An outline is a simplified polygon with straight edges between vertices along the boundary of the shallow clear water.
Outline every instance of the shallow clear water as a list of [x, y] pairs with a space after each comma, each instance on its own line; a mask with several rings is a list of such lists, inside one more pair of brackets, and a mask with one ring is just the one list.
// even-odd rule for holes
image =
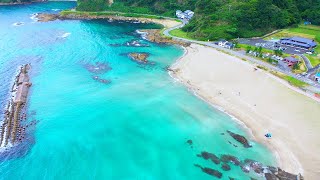
[[[165, 69], [184, 53], [180, 47], [154, 44], [141, 39], [134, 33], [136, 29], [147, 28], [153, 25], [134, 24], [99, 21], [57, 21], [39, 24], [30, 18], [32, 13], [43, 12], [56, 12], [51, 9], [65, 9], [75, 6], [75, 2], [51, 2], [49, 3], [0, 7], [0, 92], [1, 114], [9, 96], [10, 85], [19, 65], [26, 63], [32, 63], [32, 85], [28, 106], [29, 120], [35, 119], [39, 121], [33, 134], [35, 142], [25, 156], [0, 161], [0, 179], [212, 179], [213, 177], [202, 172], [195, 164], [216, 169], [223, 173], [222, 179], [226, 179], [230, 176], [239, 179], [260, 178], [253, 173], [244, 174], [239, 167], [231, 166], [231, 171], [224, 172], [220, 166], [195, 156], [202, 151], [212, 152], [217, 155], [228, 154], [235, 155], [241, 160], [248, 158], [257, 160], [269, 165], [274, 165], [274, 156], [264, 147], [252, 141], [253, 148], [246, 149], [226, 134], [220, 135], [228, 130], [245, 135], [245, 131], [232, 118], [202, 101], [169, 76]], [[97, 62], [109, 63], [113, 70], [97, 76], [113, 81], [110, 85], [95, 81], [92, 77], [97, 75], [85, 69], [84, 64], [93, 64]], [[150, 52], [149, 60], [155, 63], [154, 65], [141, 65], [131, 60], [124, 54], [131, 52]], [[137, 39], [150, 47], [111, 46], [113, 44], [120, 44]], [[193, 141], [192, 149], [186, 142], [189, 138]], [[25, 22], [20, 26], [13, 26], [17, 22]], [[228, 141], [239, 146], [234, 148]]]

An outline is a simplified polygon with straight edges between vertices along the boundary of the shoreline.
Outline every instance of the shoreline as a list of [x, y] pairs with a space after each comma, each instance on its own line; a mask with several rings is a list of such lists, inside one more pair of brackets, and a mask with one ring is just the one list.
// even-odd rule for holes
[[[204, 96], [199, 93], [197, 93], [198, 89], [187, 82], [183, 79], [179, 77], [171, 67], [179, 66], [179, 63], [184, 60], [182, 59], [187, 56], [189, 52], [187, 48], [183, 47], [184, 51], [184, 54], [180, 57], [171, 65], [169, 70], [168, 72], [171, 78], [173, 78], [176, 82], [180, 83], [186, 87], [192, 94], [206, 103], [212, 107], [220, 111], [221, 112], [226, 114], [239, 125], [243, 128], [245, 132], [251, 136], [249, 139], [251, 140], [253, 139], [257, 140], [251, 128], [246, 125], [242, 120], [231, 112], [229, 112], [222, 106], [218, 105], [218, 104], [211, 101]], [[275, 150], [266, 144], [262, 144], [268, 149], [273, 152], [273, 154], [276, 159], [277, 166], [279, 164], [280, 158], [278, 153], [274, 151]], [[302, 171], [303, 173], [303, 168]]]
[[[244, 127], [245, 131], [249, 133], [252, 139], [266, 146], [270, 150], [272, 151], [279, 167], [287, 170], [292, 173], [301, 173], [308, 177], [316, 177], [314, 172], [310, 173], [310, 169], [304, 167], [306, 163], [301, 161], [301, 154], [297, 155], [292, 149], [283, 144], [283, 141], [275, 140], [272, 138], [267, 141], [257, 126], [262, 121], [251, 119], [255, 116], [256, 112], [252, 112], [251, 113], [252, 109], [242, 108], [246, 112], [244, 115], [242, 111], [237, 110], [238, 102], [234, 104], [227, 101], [228, 97], [221, 98], [209, 96], [213, 94], [208, 93], [207, 89], [204, 89], [205, 80], [201, 79], [197, 82], [191, 82], [196, 80], [194, 79], [190, 80], [189, 78], [191, 77], [190, 72], [194, 77], [196, 72], [192, 72], [190, 66], [188, 70], [189, 77], [182, 74], [181, 70], [186, 62], [192, 61], [192, 56], [197, 52], [190, 52], [191, 47], [186, 49], [184, 54], [171, 65], [169, 71], [169, 75], [184, 85], [198, 97], [210, 105], [219, 110], [227, 114], [240, 125]], [[271, 79], [277, 83], [277, 86], [283, 86], [290, 91], [294, 91], [294, 93], [299, 93], [304, 98], [311, 98], [304, 95], [303, 91], [299, 92], [295, 88], [290, 86], [286, 81], [280, 79], [269, 73], [262, 70], [258, 70], [263, 76], [267, 76]], [[197, 45], [192, 44], [193, 48], [196, 46], [196, 49], [209, 49], [217, 54], [225, 54], [222, 56], [228, 56], [236, 61], [239, 61], [235, 65], [240, 63], [242, 67], [243, 66], [249, 67], [253, 69], [255, 65], [244, 62], [237, 58], [223, 53], [218, 51], [213, 48]], [[263, 117], [260, 113], [259, 115], [267, 121], [271, 122], [271, 128], [273, 120], [269, 117]], [[260, 130], [263, 129], [263, 125], [260, 124]], [[197, 60], [200, 60], [199, 56]], [[241, 103], [247, 103], [246, 101]], [[251, 116], [246, 114], [252, 114]], [[313, 171], [317, 171], [314, 168]], [[183, 71], [188, 71], [184, 69]]]
[[137, 17], [127, 16], [126, 14], [122, 14], [117, 12], [105, 12], [105, 14], [99, 14], [96, 12], [73, 11], [63, 11], [59, 13], [61, 14], [54, 14], [38, 13], [37, 17], [39, 22], [45, 22], [57, 20], [57, 19], [62, 20], [89, 20], [102, 19], [110, 21], [123, 21], [135, 23], [135, 22], [142, 23], [154, 23], [160, 25], [161, 25], [165, 28], [169, 28], [182, 24], [182, 22], [179, 22], [173, 19], [163, 18], [154, 18], [146, 17], [140, 16], [142, 17]]

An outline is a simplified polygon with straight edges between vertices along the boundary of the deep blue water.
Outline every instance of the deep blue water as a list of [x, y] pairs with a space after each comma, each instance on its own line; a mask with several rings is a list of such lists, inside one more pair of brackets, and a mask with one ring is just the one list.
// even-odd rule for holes
[[[142, 39], [135, 31], [139, 29], [154, 27], [154, 25], [135, 24], [104, 21], [100, 20], [84, 21], [74, 20], [39, 23], [30, 18], [32, 14], [41, 12], [56, 13], [58, 9], [67, 9], [75, 6], [75, 2], [51, 2], [26, 5], [0, 7], [0, 93], [1, 115], [9, 97], [10, 86], [19, 66], [26, 63], [31, 63], [32, 86], [28, 105], [28, 121], [36, 119], [38, 123], [32, 134], [35, 144], [30, 144], [25, 156], [10, 159], [2, 158], [0, 164], [0, 179], [213, 179], [215, 178], [202, 172], [195, 164], [216, 169], [223, 173], [222, 179], [226, 179], [230, 176], [239, 179], [261, 178], [252, 172], [248, 174], [242, 172], [240, 167], [230, 164], [231, 170], [226, 172], [221, 169], [221, 164], [217, 165], [210, 161], [195, 156], [202, 151], [208, 151], [220, 156], [224, 154], [235, 155], [242, 161], [248, 158], [270, 165], [274, 165], [274, 158], [268, 150], [260, 144], [252, 142], [253, 147], [248, 149], [244, 148], [227, 134], [228, 130], [248, 136], [241, 126], [229, 116], [210, 106], [196, 97], [183, 86], [171, 78], [166, 71], [167, 67], [183, 54], [183, 49], [176, 46], [154, 44]], [[149, 64], [140, 64], [130, 59], [126, 54], [132, 52], [145, 52], [150, 54]], [[97, 74], [85, 68], [97, 63], [107, 64], [112, 70]], [[124, 43], [136, 40], [149, 47], [128, 47]], [[94, 80], [95, 76], [112, 82], [107, 84]], [[193, 143], [192, 147], [185, 142], [190, 139]], [[23, 22], [23, 25], [15, 26], [16, 22]]]

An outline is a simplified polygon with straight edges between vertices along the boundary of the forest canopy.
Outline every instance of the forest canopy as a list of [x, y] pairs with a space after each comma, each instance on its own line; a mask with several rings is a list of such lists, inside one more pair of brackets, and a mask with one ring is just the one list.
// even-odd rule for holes
[[260, 36], [276, 29], [283, 28], [299, 24], [303, 21], [309, 21], [313, 24], [320, 25], [320, 0], [114, 0], [113, 4], [109, 6], [108, 1], [102, 0], [78, 0], [78, 10], [89, 11], [99, 11], [108, 10], [138, 13], [153, 14], [174, 17], [176, 9], [185, 10], [189, 9], [194, 11], [196, 16], [182, 29], [192, 37], [204, 40], [215, 40], [221, 38], [230, 39], [240, 37], [247, 37]]

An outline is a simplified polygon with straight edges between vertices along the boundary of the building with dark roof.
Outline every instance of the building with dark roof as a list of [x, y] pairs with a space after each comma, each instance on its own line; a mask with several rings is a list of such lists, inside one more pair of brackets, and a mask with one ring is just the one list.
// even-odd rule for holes
[[298, 63], [300, 61], [294, 57], [288, 56], [290, 57], [286, 57], [282, 60], [286, 63], [288, 63], [286, 64], [290, 67]]
[[289, 38], [284, 38], [280, 40], [280, 43], [283, 44], [296, 47], [298, 48], [309, 49], [315, 48], [317, 45], [317, 43], [313, 40], [305, 38], [299, 37], [293, 37]]

